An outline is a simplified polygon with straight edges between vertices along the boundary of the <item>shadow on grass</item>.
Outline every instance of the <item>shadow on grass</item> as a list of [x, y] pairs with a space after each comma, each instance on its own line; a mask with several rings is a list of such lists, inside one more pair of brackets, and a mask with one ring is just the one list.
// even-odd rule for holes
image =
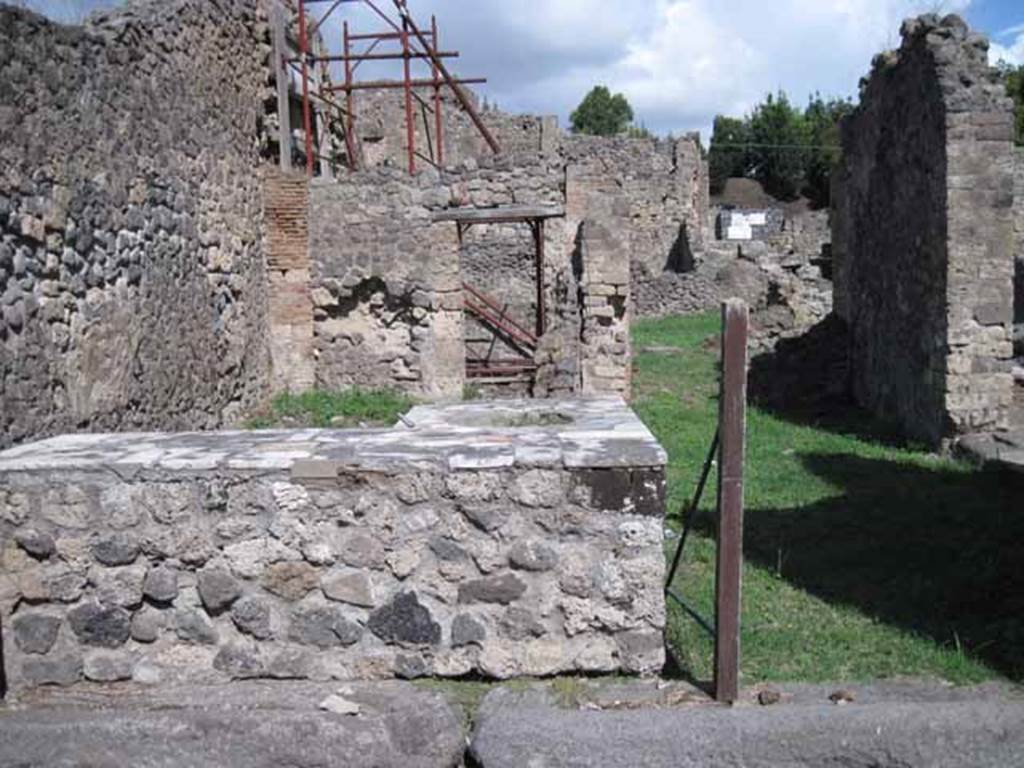
[[1004, 474], [976, 472], [844, 455], [811, 454], [801, 457], [808, 470], [844, 489], [840, 495], [801, 508], [749, 510], [745, 523], [744, 555], [795, 585], [830, 602], [846, 604], [881, 621], [932, 638], [944, 645], [955, 646], [1016, 681], [1024, 678], [1024, 480]]
[[774, 350], [752, 357], [749, 374], [749, 389], [751, 404], [788, 422], [896, 447], [923, 448], [904, 439], [897, 425], [885, 422], [857, 407], [850, 396], [847, 351], [848, 346], [845, 323], [836, 315], [831, 314], [800, 336], [778, 341]]

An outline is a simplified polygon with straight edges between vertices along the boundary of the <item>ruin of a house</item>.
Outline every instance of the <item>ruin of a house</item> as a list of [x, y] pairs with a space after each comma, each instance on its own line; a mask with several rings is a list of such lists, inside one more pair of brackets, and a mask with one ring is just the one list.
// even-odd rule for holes
[[[829, 239], [835, 253], [835, 310], [848, 329], [850, 383], [859, 403], [931, 442], [1010, 427], [1013, 405], [1014, 252], [1017, 259], [1016, 321], [1020, 324], [1024, 164], [1012, 148], [1010, 106], [985, 63], [985, 44], [957, 19], [926, 17], [906, 26], [902, 49], [879, 59], [846, 132], [831, 239], [825, 212], [794, 220], [763, 209], [712, 211], [699, 141], [580, 137], [561, 133], [555, 120], [476, 109], [498, 152], [452, 96], [435, 75], [411, 124], [401, 98], [352, 92], [360, 118], [339, 137], [295, 77], [295, 16], [270, 0], [170, 0], [97, 16], [82, 28], [61, 27], [22, 9], [0, 10], [0, 225], [0, 447], [14, 447], [0, 456], [0, 613], [7, 684], [15, 688], [93, 681], [545, 675], [564, 671], [654, 673], [664, 664], [663, 534], [665, 454], [629, 409], [631, 316], [704, 310], [731, 294], [754, 305], [765, 349], [824, 320], [833, 309]], [[425, 401], [395, 428], [357, 432], [214, 433], [234, 425], [276, 391], [356, 386], [398, 388]], [[468, 387], [493, 397], [526, 396], [507, 405], [459, 404]]]

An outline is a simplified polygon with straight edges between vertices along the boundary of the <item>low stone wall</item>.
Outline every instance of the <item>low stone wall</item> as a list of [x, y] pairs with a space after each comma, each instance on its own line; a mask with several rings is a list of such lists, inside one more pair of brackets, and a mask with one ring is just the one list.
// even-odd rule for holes
[[6, 678], [12, 689], [80, 681], [203, 682], [256, 677], [329, 679], [480, 675], [497, 678], [575, 672], [655, 673], [663, 665], [663, 577], [664, 452], [619, 398], [526, 405], [485, 403], [411, 410], [407, 418], [414, 427], [362, 432], [323, 431], [61, 437], [0, 453], [0, 617]]

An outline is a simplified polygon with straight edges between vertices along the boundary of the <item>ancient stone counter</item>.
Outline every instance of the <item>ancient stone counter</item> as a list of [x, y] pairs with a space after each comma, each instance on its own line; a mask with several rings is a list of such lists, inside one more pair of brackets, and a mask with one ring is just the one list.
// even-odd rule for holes
[[575, 671], [653, 673], [663, 666], [663, 532], [665, 452], [618, 397], [578, 401], [482, 403], [414, 408], [396, 428], [365, 431], [293, 431], [63, 436], [0, 453], [0, 612], [7, 681], [13, 689], [88, 680], [162, 683], [250, 678], [333, 679], [481, 675], [497, 678]]

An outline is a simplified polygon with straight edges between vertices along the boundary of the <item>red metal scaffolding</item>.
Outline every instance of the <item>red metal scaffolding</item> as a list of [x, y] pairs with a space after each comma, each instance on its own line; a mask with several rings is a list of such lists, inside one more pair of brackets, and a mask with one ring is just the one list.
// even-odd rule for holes
[[[298, 56], [282, 55], [281, 70], [294, 69], [300, 76], [303, 126], [307, 175], [314, 176], [318, 157], [322, 162], [330, 160], [316, 151], [314, 125], [327, 134], [337, 125], [344, 136], [348, 165], [354, 170], [358, 168], [359, 154], [355, 92], [370, 90], [403, 90], [409, 173], [416, 173], [418, 158], [439, 167], [444, 161], [442, 90], [448, 87], [493, 151], [500, 152], [499, 145], [482, 120], [472, 100], [461, 86], [486, 82], [485, 78], [455, 78], [443, 61], [460, 56], [457, 51], [440, 51], [437, 18], [433, 17], [426, 33], [416, 24], [404, 0], [391, 0], [399, 18], [392, 18], [379, 7], [377, 0], [288, 0], [298, 17]], [[342, 25], [341, 54], [313, 53], [311, 40], [318, 35], [326, 43], [324, 24], [341, 5], [359, 3], [367, 7], [386, 24], [386, 31], [353, 34], [346, 19]], [[355, 75], [360, 65], [367, 61], [402, 61], [402, 79], [356, 81]], [[428, 122], [425, 129], [430, 156], [418, 152], [416, 144], [416, 118], [414, 100], [433, 115], [433, 140]], [[428, 78], [413, 78], [412, 65], [415, 60], [429, 61], [432, 75]], [[329, 67], [335, 63], [343, 65], [344, 79], [341, 85], [331, 83]], [[330, 6], [318, 20], [309, 14], [309, 6], [326, 4]], [[287, 115], [282, 117], [282, 140], [290, 140]], [[431, 89], [432, 105], [416, 92], [420, 89]], [[314, 84], [313, 71], [319, 64], [320, 78]], [[382, 50], [388, 43], [397, 44], [399, 50]], [[334, 99], [337, 93], [345, 94], [343, 104]], [[366, 43], [365, 50], [356, 51], [356, 46]]]

